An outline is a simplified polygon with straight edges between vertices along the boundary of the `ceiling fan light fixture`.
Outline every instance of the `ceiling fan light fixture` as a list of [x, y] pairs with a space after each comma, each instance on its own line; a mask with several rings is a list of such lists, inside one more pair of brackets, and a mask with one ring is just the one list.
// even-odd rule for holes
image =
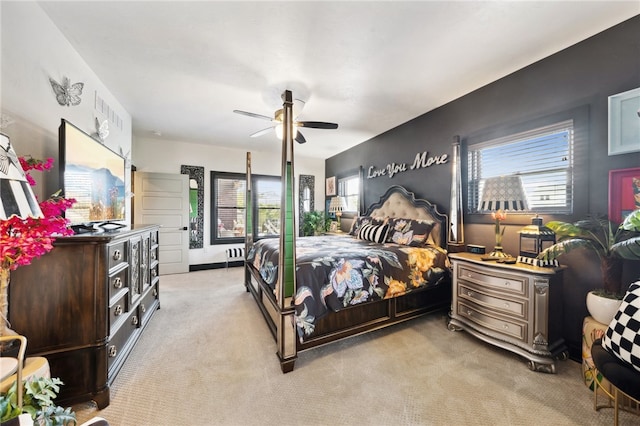
[[[283, 136], [283, 123], [280, 123], [274, 127], [277, 139], [282, 140]], [[294, 123], [293, 128], [293, 134], [292, 138], [295, 139], [297, 136], [298, 132], [298, 128]]]

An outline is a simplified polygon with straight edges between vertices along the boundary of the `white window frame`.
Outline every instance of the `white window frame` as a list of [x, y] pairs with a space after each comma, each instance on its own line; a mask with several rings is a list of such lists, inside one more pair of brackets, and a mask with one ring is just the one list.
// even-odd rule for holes
[[473, 144], [468, 146], [467, 166], [468, 213], [477, 213], [479, 199], [485, 180], [490, 177], [505, 175], [517, 175], [521, 177], [528, 200], [529, 212], [559, 214], [569, 214], [573, 213], [574, 195], [574, 120], [564, 120], [556, 123], [503, 137]]

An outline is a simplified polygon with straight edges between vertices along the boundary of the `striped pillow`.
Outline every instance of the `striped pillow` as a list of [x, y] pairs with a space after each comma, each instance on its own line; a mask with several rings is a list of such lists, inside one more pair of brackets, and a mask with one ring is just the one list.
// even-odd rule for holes
[[366, 224], [359, 227], [357, 238], [362, 240], [369, 241], [381, 244], [386, 241], [389, 228], [389, 224], [379, 225]]

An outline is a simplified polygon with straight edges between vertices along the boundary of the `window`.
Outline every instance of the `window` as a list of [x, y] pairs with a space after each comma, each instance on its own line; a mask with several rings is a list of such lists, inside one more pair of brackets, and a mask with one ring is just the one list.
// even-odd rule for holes
[[[212, 207], [211, 244], [223, 244], [243, 242], [245, 237], [246, 200], [246, 175], [237, 173], [211, 172], [212, 192]], [[253, 227], [255, 231], [254, 238], [279, 236], [280, 226], [281, 183], [278, 176], [270, 176], [252, 175], [253, 185]]]
[[268, 237], [279, 236], [280, 232], [280, 224], [281, 184], [280, 177], [253, 176], [255, 197], [255, 207], [258, 213], [253, 216], [257, 218], [257, 223], [255, 227], [257, 237]]
[[241, 174], [223, 173], [212, 172], [212, 221], [211, 243], [228, 243], [241, 242], [245, 236], [244, 229], [246, 193], [246, 180], [245, 175]]
[[480, 195], [482, 191], [485, 179], [491, 177], [518, 174], [521, 178], [528, 202], [530, 211], [565, 214], [573, 213], [573, 142], [574, 136], [573, 121], [570, 120], [497, 139], [472, 145], [468, 149], [468, 206], [471, 213], [477, 212]]
[[358, 175], [355, 175], [343, 178], [338, 180], [338, 195], [342, 196], [346, 199], [347, 207], [344, 211], [357, 213], [359, 211], [360, 183], [360, 179]]

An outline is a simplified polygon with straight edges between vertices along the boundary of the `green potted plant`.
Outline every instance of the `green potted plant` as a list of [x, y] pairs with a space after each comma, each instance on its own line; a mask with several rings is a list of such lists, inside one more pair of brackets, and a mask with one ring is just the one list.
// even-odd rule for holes
[[324, 213], [320, 211], [311, 211], [303, 213], [302, 222], [302, 230], [303, 236], [312, 236], [319, 232], [325, 232], [325, 220]]
[[69, 408], [57, 407], [53, 401], [59, 392], [59, 387], [63, 383], [57, 378], [37, 377], [24, 381], [22, 404], [21, 408], [18, 401], [17, 381], [10, 387], [6, 394], [0, 394], [0, 422], [11, 424], [10, 419], [17, 419], [20, 415], [27, 414], [32, 420], [34, 425], [39, 426], [72, 426], [76, 425], [76, 414]]
[[575, 249], [581, 248], [590, 250], [596, 253], [599, 258], [603, 285], [602, 289], [589, 292], [587, 299], [587, 306], [596, 320], [602, 323], [608, 323], [612, 317], [608, 318], [608, 314], [601, 315], [592, 313], [590, 306], [596, 304], [595, 297], [599, 296], [609, 300], [614, 315], [624, 294], [624, 289], [622, 285], [622, 265], [625, 260], [640, 260], [640, 209], [629, 214], [621, 225], [617, 226], [606, 218], [591, 217], [574, 223], [551, 221], [545, 225], [556, 233], [557, 243], [540, 253], [537, 257], [544, 260], [554, 260], [560, 256]]

